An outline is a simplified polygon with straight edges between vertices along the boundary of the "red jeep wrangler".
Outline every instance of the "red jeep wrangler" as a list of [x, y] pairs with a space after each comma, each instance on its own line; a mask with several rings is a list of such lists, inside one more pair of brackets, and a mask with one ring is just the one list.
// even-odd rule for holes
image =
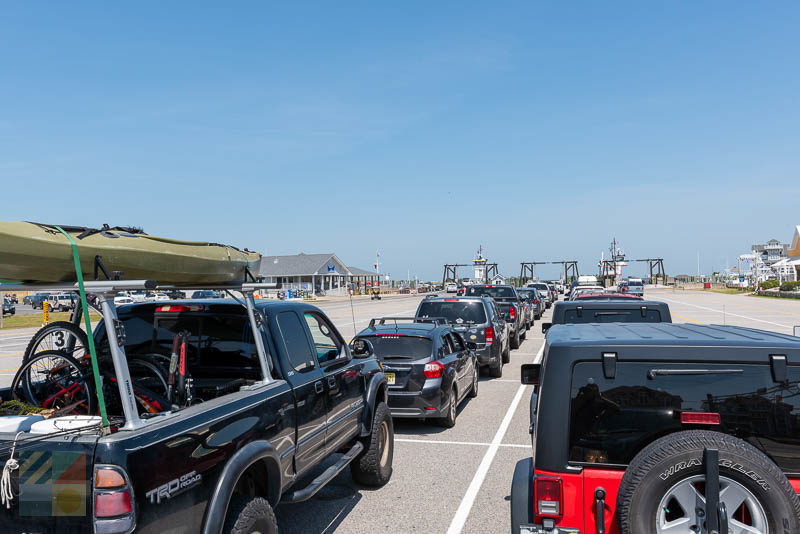
[[530, 407], [533, 456], [517, 463], [512, 484], [511, 518], [513, 534], [568, 533], [593, 534], [795, 534], [800, 533], [800, 375], [800, 338], [739, 327], [633, 323], [556, 325], [549, 329], [542, 365], [523, 365], [522, 382], [535, 385]]

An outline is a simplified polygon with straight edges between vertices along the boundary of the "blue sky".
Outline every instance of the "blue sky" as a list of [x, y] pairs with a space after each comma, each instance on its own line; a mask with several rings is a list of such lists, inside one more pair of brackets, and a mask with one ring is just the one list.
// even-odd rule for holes
[[504, 273], [518, 274], [520, 261], [578, 259], [583, 271], [594, 271], [600, 253], [615, 235], [631, 257], [664, 256], [668, 273], [695, 272], [698, 250], [703, 272], [735, 264], [736, 255], [769, 238], [788, 240], [800, 219], [800, 130], [800, 5], [795, 2], [587, 2], [515, 3], [413, 2], [227, 3], [191, 1], [120, 6], [107, 3], [5, 3], [0, 14], [0, 176], [3, 198], [0, 219], [95, 225], [105, 223], [143, 226], [149, 233], [178, 238], [221, 241], [273, 254], [336, 251], [346, 262], [368, 268], [380, 249], [384, 271], [403, 279], [408, 271], [425, 278], [440, 278], [442, 263], [469, 261], [480, 243]]

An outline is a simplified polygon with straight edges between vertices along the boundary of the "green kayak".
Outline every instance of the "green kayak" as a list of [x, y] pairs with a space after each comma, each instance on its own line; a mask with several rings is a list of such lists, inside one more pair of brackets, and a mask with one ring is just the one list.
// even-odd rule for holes
[[[244, 281], [246, 269], [257, 276], [261, 258], [259, 253], [214, 243], [181, 241], [147, 235], [139, 229], [105, 226], [101, 229], [61, 226], [77, 242], [84, 278], [93, 281], [95, 270], [95, 257], [99, 257], [107, 272], [119, 271], [123, 280], [154, 280], [160, 284], [192, 285], [197, 284], [222, 284]], [[25, 222], [0, 222], [0, 279], [28, 282], [75, 282], [76, 278], [71, 246], [68, 239], [51, 225]]]

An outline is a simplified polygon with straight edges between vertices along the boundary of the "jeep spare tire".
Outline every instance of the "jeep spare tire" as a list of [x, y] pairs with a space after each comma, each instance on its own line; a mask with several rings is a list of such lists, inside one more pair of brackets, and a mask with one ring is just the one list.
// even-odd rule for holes
[[719, 450], [720, 501], [726, 506], [730, 532], [745, 532], [754, 534], [800, 532], [800, 500], [782, 471], [763, 453], [748, 443], [728, 435], [716, 432], [695, 430], [675, 433], [659, 439], [640, 451], [631, 462], [622, 479], [617, 499], [617, 511], [620, 534], [662, 533], [687, 534], [707, 532], [705, 525], [705, 469], [703, 463], [704, 448]]

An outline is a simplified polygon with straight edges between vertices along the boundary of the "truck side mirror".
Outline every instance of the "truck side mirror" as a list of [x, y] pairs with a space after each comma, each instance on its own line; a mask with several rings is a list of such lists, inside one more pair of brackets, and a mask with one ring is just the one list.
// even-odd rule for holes
[[542, 331], [542, 333], [545, 333], [546, 334], [548, 330], [552, 327], [552, 322], [544, 322], [541, 327]]
[[352, 355], [356, 358], [366, 358], [370, 357], [374, 355], [374, 347], [368, 340], [364, 339], [356, 339], [351, 342], [350, 347]]
[[540, 376], [541, 364], [523, 364], [521, 367], [521, 383], [527, 385], [538, 385]]

